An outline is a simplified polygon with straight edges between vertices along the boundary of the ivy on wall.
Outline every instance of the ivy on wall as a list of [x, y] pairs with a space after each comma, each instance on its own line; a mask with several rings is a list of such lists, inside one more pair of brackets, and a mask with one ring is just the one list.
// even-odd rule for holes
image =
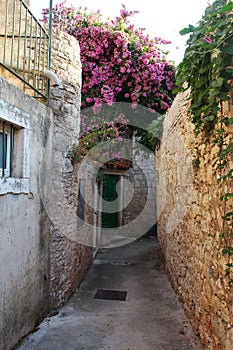
[[224, 201], [223, 228], [220, 236], [224, 241], [224, 248], [221, 253], [229, 258], [226, 264], [226, 274], [229, 278], [229, 282], [233, 284], [233, 248], [232, 244], [233, 236], [233, 208], [229, 210], [229, 202], [232, 203], [233, 193], [233, 171], [232, 167], [233, 153], [233, 136], [229, 131], [233, 124], [233, 116], [225, 115], [222, 107], [224, 102], [232, 99], [233, 74], [233, 5], [232, 1], [226, 0], [218, 0], [207, 7], [204, 15], [196, 27], [190, 25], [179, 32], [181, 35], [190, 34], [183, 60], [178, 67], [177, 80], [175, 92], [179, 92], [190, 89], [190, 106], [189, 110], [192, 122], [195, 126], [195, 130], [196, 134], [203, 134], [205, 142], [208, 142], [211, 137], [219, 147], [219, 156], [218, 163], [219, 173], [218, 182], [222, 192], [220, 199]]

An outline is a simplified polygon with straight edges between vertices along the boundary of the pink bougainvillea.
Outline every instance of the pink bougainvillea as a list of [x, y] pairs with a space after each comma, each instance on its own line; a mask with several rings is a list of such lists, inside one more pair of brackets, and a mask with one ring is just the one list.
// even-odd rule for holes
[[[152, 113], [156, 112], [164, 114], [171, 105], [174, 98], [173, 89], [175, 81], [175, 69], [173, 64], [167, 61], [165, 55], [158, 47], [159, 44], [164, 44], [168, 43], [160, 38], [151, 39], [145, 34], [145, 30], [136, 28], [130, 21], [131, 17], [138, 12], [134, 11], [127, 11], [125, 5], [122, 5], [120, 16], [113, 19], [104, 20], [100, 12], [87, 12], [86, 8], [75, 9], [74, 7], [66, 7], [64, 2], [53, 7], [53, 26], [57, 27], [73, 36], [78, 40], [80, 47], [82, 67], [82, 109], [92, 107], [94, 113], [98, 113], [104, 103], [111, 106], [116, 102], [125, 102], [130, 103], [134, 109], [139, 105], [149, 108]], [[97, 130], [103, 127], [100, 125], [87, 129], [87, 125], [84, 118], [81, 123], [82, 132], [86, 135], [93, 133], [93, 129]], [[48, 9], [43, 9], [44, 22], [48, 22]], [[119, 137], [118, 132], [115, 137]]]
[[[53, 25], [65, 31], [75, 37], [78, 41], [80, 45], [82, 68], [82, 107], [84, 108], [95, 105], [100, 106], [103, 102], [111, 105], [115, 102], [130, 102], [148, 107], [159, 112], [164, 112], [171, 104], [174, 97], [172, 91], [174, 85], [175, 75], [175, 70], [173, 64], [167, 61], [164, 55], [157, 47], [158, 44], [164, 44], [168, 43], [160, 38], [150, 39], [149, 36], [144, 34], [144, 29], [137, 29], [129, 20], [137, 11], [128, 11], [123, 4], [119, 16], [112, 20], [104, 20], [99, 11], [88, 13], [86, 9], [70, 7], [65, 7], [65, 3], [61, 3], [53, 8]], [[48, 21], [48, 9], [43, 10], [44, 21]]]

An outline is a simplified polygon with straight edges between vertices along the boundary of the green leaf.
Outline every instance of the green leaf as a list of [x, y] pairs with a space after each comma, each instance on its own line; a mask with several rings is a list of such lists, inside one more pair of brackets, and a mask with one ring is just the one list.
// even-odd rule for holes
[[226, 213], [222, 218], [225, 220], [229, 220], [232, 216], [233, 218], [233, 212], [230, 212]]
[[211, 84], [211, 87], [221, 87], [223, 83], [224, 79], [220, 77], [221, 78], [218, 78], [215, 82], [214, 80]]
[[225, 200], [226, 202], [229, 198], [233, 198], [233, 193], [227, 193], [227, 194], [220, 196], [220, 200]]
[[231, 3], [224, 5], [218, 13], [230, 12], [233, 8], [233, 4], [231, 1]]
[[224, 181], [229, 178], [229, 179], [233, 178], [233, 169], [231, 169], [227, 174], [220, 177], [220, 179], [219, 177], [217, 181], [219, 184], [221, 180], [225, 180]]
[[221, 51], [224, 53], [226, 53], [230, 55], [233, 55], [233, 47], [232, 46], [224, 45], [226, 46], [221, 46]]
[[225, 255], [233, 256], [233, 247], [229, 247], [222, 249], [222, 254]]
[[223, 150], [220, 155], [220, 160], [221, 160], [229, 154], [233, 154], [233, 142], [230, 142], [226, 148], [226, 149]]
[[224, 169], [227, 165], [228, 164], [227, 160], [226, 160], [222, 162], [218, 165], [219, 169]]
[[225, 238], [225, 234], [226, 233], [222, 232], [220, 234], [220, 239], [224, 239]]
[[183, 29], [179, 32], [181, 36], [182, 35], [185, 35], [189, 33], [194, 31], [195, 27], [192, 25], [188, 25], [190, 26]]
[[198, 79], [195, 85], [196, 88], [199, 88], [204, 85], [205, 87], [208, 82], [208, 80], [207, 76], [202, 76], [202, 77]]
[[221, 101], [225, 101], [229, 100], [229, 97], [226, 93], [222, 92], [219, 94], [219, 98]]
[[[210, 88], [209, 93], [210, 101], [213, 102], [215, 101], [217, 95], [218, 96], [219, 94], [219, 89], [214, 88]], [[209, 107], [207, 104], [208, 108], [209, 108]]]
[[224, 124], [227, 126], [233, 125], [233, 117], [229, 118], [225, 118], [224, 120]]
[[229, 73], [233, 73], [233, 67], [228, 67], [224, 69], [227, 71], [225, 72]]
[[180, 77], [182, 78], [177, 79], [176, 84], [179, 84], [177, 85], [182, 84], [187, 80], [187, 77], [185, 76]]
[[204, 119], [209, 122], [212, 122], [215, 118], [215, 116], [213, 115], [211, 115], [204, 118]]
[[233, 264], [231, 263], [226, 263], [228, 264], [224, 264], [229, 268], [232, 268], [233, 266]]

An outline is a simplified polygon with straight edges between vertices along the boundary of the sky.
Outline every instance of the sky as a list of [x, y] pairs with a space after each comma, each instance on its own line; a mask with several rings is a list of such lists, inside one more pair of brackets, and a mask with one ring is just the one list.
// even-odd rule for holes
[[[140, 12], [134, 16], [134, 22], [137, 27], [145, 28], [145, 34], [149, 34], [150, 38], [159, 37], [172, 42], [170, 45], [166, 45], [162, 47], [164, 51], [169, 51], [167, 58], [174, 61], [176, 65], [181, 62], [184, 54], [186, 41], [189, 37], [180, 35], [179, 31], [190, 24], [195, 26], [202, 16], [205, 10], [208, 5], [207, 0], [154, 0], [153, 2], [150, 0], [115, 0], [111, 1], [107, 0], [67, 0], [67, 4], [76, 7], [87, 7], [88, 10], [92, 11], [99, 10], [104, 16], [114, 18], [119, 15], [122, 4], [126, 5], [127, 10], [135, 10]], [[41, 9], [49, 7], [49, 0], [30, 0], [30, 8], [33, 14], [39, 19], [41, 19]], [[61, 2], [61, 0], [53, 0], [53, 5]], [[214, 1], [208, 1], [212, 3]]]

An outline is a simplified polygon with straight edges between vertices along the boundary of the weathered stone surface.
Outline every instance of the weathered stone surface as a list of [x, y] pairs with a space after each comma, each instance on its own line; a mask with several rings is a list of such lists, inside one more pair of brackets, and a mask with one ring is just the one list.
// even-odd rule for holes
[[[232, 288], [228, 284], [228, 280], [225, 275], [225, 265], [228, 261], [221, 253], [222, 248], [227, 244], [233, 244], [229, 240], [225, 242], [219, 238], [223, 226], [224, 202], [219, 199], [222, 190], [217, 182], [219, 171], [217, 165], [219, 150], [213, 139], [209, 138], [208, 142], [203, 142], [201, 136], [195, 137], [193, 127], [187, 116], [187, 109], [184, 105], [184, 95], [178, 95], [165, 120], [163, 137], [160, 149], [156, 155], [156, 168], [158, 172], [157, 183], [158, 229], [159, 249], [166, 262], [166, 267], [174, 288], [184, 303], [184, 308], [193, 325], [195, 332], [199, 334], [206, 349], [213, 350], [230, 350], [233, 346], [233, 305]], [[232, 115], [232, 106], [225, 107], [225, 114]], [[228, 191], [226, 185], [222, 185], [228, 192], [233, 183], [228, 182]], [[229, 127], [228, 137], [232, 137], [232, 132]], [[232, 203], [227, 202], [228, 209], [232, 208]]]
[[[13, 177], [0, 180], [1, 227], [0, 244], [0, 269], [1, 274], [0, 295], [0, 350], [10, 350], [21, 338], [31, 331], [52, 308], [59, 308], [69, 297], [81, 282], [92, 260], [92, 248], [80, 244], [71, 236], [77, 230], [78, 187], [78, 177], [68, 157], [68, 153], [73, 143], [77, 143], [79, 132], [81, 73], [81, 67], [79, 53], [79, 46], [76, 40], [68, 35], [55, 29], [52, 44], [52, 69], [58, 76], [61, 82], [60, 86], [52, 86], [50, 104], [49, 108], [35, 100], [1, 78], [0, 83], [0, 102], [1, 118], [7, 119], [10, 114], [10, 122], [19, 126], [18, 133], [23, 133], [21, 143], [19, 137], [15, 137], [15, 148], [18, 152], [15, 161], [17, 166], [13, 166]], [[13, 85], [16, 80], [10, 80]], [[1, 69], [0, 74], [5, 73]]]
[[[154, 198], [156, 185], [155, 180], [155, 170], [154, 157], [152, 154], [148, 155], [142, 150], [133, 156], [133, 166], [128, 170], [125, 178], [128, 182], [128, 185], [124, 187], [123, 218], [122, 216], [123, 225], [130, 223], [136, 219], [139, 218], [142, 227], [141, 236], [145, 234], [149, 231], [155, 234], [156, 213], [156, 207]], [[129, 232], [128, 235], [135, 237], [135, 232]], [[143, 225], [142, 220], [146, 223]], [[139, 237], [139, 234], [136, 236]]]
[[66, 100], [76, 101], [77, 89], [79, 89], [79, 95], [81, 90], [81, 73], [80, 50], [79, 45], [77, 41], [74, 37], [68, 35], [64, 32], [62, 32], [57, 29], [53, 29], [52, 38], [52, 49], [53, 47], [51, 62], [51, 70], [56, 73], [58, 77], [61, 81], [67, 85], [68, 91], [67, 89], [65, 93], [70, 97]]
[[84, 277], [92, 261], [92, 248], [83, 244], [77, 238], [77, 231], [78, 219], [77, 215], [79, 178], [77, 169], [72, 166], [68, 154], [73, 144], [77, 144], [79, 135], [81, 92], [81, 68], [79, 44], [74, 38], [57, 30], [54, 29], [52, 43], [52, 65], [51, 69], [56, 73], [61, 82], [61, 86], [55, 86], [51, 88], [50, 106], [54, 114], [53, 137], [53, 146], [47, 161], [51, 165], [47, 170], [47, 182], [46, 197], [48, 201], [47, 206], [50, 218], [52, 222], [50, 238], [51, 300], [51, 308], [56, 309], [63, 305], [80, 284]]

